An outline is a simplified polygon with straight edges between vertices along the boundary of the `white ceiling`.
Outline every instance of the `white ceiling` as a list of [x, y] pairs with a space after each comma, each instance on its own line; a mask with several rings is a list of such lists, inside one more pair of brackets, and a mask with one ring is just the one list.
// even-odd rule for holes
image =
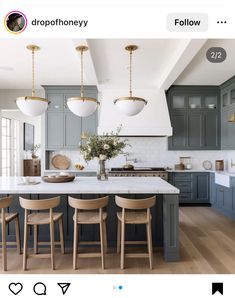
[[[128, 90], [129, 85], [128, 72], [129, 55], [124, 49], [127, 44], [136, 44], [140, 47], [133, 55], [133, 88], [156, 88], [159, 84], [163, 86], [162, 78], [169, 78], [174, 77], [170, 83], [190, 85], [218, 85], [235, 75], [235, 40], [209, 40], [202, 47], [198, 45], [198, 49], [190, 55], [190, 47], [186, 44], [191, 41], [180, 39], [142, 39], [138, 40], [102, 39], [83, 40], [75, 39], [2, 39], [0, 47], [0, 89], [26, 89], [31, 87], [31, 53], [26, 49], [26, 45], [34, 43], [41, 47], [41, 51], [37, 52], [35, 57], [36, 65], [36, 87], [39, 88], [43, 85], [80, 85], [80, 61], [78, 53], [75, 50], [75, 46], [82, 44], [88, 44], [90, 51], [84, 55], [84, 62], [85, 84], [92, 85], [98, 84], [107, 88], [125, 88]], [[206, 59], [205, 54], [208, 48], [214, 46], [221, 46], [225, 48], [227, 52], [227, 59], [224, 63], [218, 64], [209, 63]], [[177, 78], [171, 75], [171, 73], [177, 73]], [[187, 59], [184, 58], [187, 52]], [[193, 45], [191, 42], [191, 49]]]
[[[208, 40], [191, 62], [181, 74], [175, 82], [175, 84], [180, 85], [219, 85], [235, 75], [235, 39], [220, 40]], [[227, 54], [226, 60], [222, 63], [211, 63], [207, 60], [206, 55], [207, 50], [211, 47], [222, 47], [226, 50]]]

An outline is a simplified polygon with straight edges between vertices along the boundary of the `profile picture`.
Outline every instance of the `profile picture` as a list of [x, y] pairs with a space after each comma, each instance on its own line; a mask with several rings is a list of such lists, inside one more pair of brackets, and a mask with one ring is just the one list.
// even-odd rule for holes
[[5, 25], [6, 29], [12, 33], [16, 34], [20, 33], [24, 31], [27, 25], [27, 19], [25, 15], [21, 12], [17, 11], [11, 11], [5, 18]]

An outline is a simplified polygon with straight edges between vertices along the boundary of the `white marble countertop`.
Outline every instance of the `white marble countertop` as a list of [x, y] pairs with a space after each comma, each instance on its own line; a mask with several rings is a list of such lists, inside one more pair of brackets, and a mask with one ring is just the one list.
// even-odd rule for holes
[[40, 177], [35, 177], [35, 181], [40, 181], [40, 183], [36, 185], [19, 185], [22, 181], [22, 177], [0, 177], [0, 194], [70, 194], [83, 194], [87, 193], [102, 194], [115, 194], [119, 193], [128, 194], [142, 194], [146, 193], [157, 194], [179, 194], [179, 189], [178, 189], [167, 182], [158, 177], [111, 177], [106, 181], [98, 181], [96, 177], [76, 177], [74, 181], [66, 183], [47, 183], [42, 181]]

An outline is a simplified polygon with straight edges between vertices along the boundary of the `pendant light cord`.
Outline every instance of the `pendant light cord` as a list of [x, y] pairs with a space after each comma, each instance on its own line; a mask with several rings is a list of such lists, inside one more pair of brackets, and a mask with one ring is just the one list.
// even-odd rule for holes
[[35, 56], [34, 53], [35, 53], [34, 49], [32, 49], [32, 97], [36, 96], [35, 95], [35, 58], [34, 60]]
[[82, 99], [84, 97], [84, 93], [83, 78], [83, 49], [81, 49], [81, 95]]
[[129, 86], [130, 91], [129, 92], [131, 98], [132, 96], [132, 50], [130, 50], [130, 54], [129, 67], [129, 73], [130, 77]]

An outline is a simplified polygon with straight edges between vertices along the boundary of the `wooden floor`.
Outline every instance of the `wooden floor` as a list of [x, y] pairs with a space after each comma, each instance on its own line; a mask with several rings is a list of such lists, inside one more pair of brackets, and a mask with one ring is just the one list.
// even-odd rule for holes
[[22, 256], [17, 255], [14, 249], [8, 249], [8, 271], [5, 273], [24, 273], [37, 274], [44, 273], [73, 274], [100, 273], [105, 274], [110, 273], [149, 274], [153, 273], [158, 274], [169, 274], [173, 273], [184, 274], [198, 274], [202, 273], [206, 274], [221, 273], [219, 274], [235, 273], [235, 221], [229, 219], [218, 213], [209, 207], [180, 207], [180, 248], [181, 262], [166, 263], [163, 258], [162, 250], [158, 248], [154, 254], [154, 269], [150, 271], [147, 259], [130, 259], [126, 260], [126, 270], [119, 270], [120, 260], [119, 256], [114, 253], [109, 253], [106, 258], [107, 270], [101, 270], [101, 263], [100, 259], [79, 259], [79, 269], [75, 271], [72, 268], [72, 255], [68, 254], [61, 256], [58, 249], [56, 257], [56, 271], [51, 271], [49, 260], [44, 260], [30, 259], [28, 264], [29, 270], [25, 272], [21, 271], [22, 265]]

